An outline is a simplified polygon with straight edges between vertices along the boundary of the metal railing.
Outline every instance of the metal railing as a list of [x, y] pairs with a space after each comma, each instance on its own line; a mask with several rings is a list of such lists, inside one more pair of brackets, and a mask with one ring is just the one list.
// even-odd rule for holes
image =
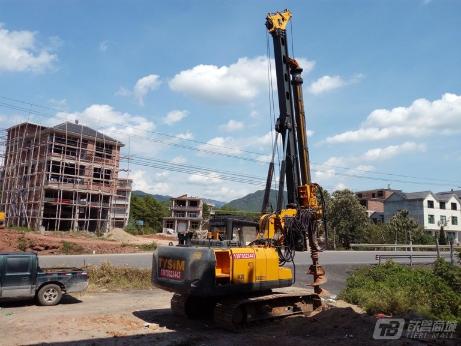
[[[358, 248], [356, 249], [364, 248], [368, 248], [377, 249], [381, 248], [386, 249], [394, 249], [395, 252], [398, 249], [404, 249], [407, 251], [412, 251], [416, 249], [423, 249], [421, 250], [430, 249], [437, 249], [437, 245], [440, 250], [450, 250], [450, 245], [439, 245], [435, 244], [431, 245], [426, 245], [404, 244], [365, 244], [362, 243], [358, 244], [350, 244], [351, 249]], [[453, 248], [457, 250], [461, 250], [461, 245], [453, 245]]]
[[437, 258], [444, 257], [450, 257], [452, 265], [454, 262], [453, 253], [443, 255], [429, 254], [415, 254], [411, 253], [409, 254], [378, 254], [374, 257], [378, 262], [378, 264], [381, 264], [381, 260], [394, 259], [409, 259], [411, 267], [413, 264], [413, 259], [432, 259], [436, 260]]

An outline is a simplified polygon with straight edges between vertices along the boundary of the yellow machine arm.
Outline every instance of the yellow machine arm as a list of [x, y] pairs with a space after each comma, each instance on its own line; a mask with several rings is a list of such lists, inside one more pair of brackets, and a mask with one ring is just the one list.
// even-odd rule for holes
[[[324, 269], [318, 264], [318, 256], [320, 249], [317, 243], [317, 234], [318, 226], [324, 215], [323, 209], [324, 205], [318, 199], [319, 186], [311, 181], [310, 167], [304, 106], [302, 88], [302, 69], [296, 60], [290, 57], [288, 51], [286, 27], [293, 14], [288, 10], [281, 12], [269, 13], [266, 18], [266, 26], [273, 39], [277, 86], [280, 116], [277, 121], [275, 130], [282, 135], [283, 151], [284, 155], [281, 163], [279, 187], [276, 212], [267, 214], [268, 204], [274, 166], [273, 159], [269, 168], [263, 207], [263, 214], [259, 221], [260, 236], [259, 243], [279, 248], [280, 263], [292, 262], [296, 251], [305, 251], [310, 248], [313, 263], [308, 272], [314, 276], [313, 286], [318, 294], [321, 290], [319, 285], [326, 282]], [[285, 182], [287, 193], [287, 202], [284, 206], [284, 196]]]

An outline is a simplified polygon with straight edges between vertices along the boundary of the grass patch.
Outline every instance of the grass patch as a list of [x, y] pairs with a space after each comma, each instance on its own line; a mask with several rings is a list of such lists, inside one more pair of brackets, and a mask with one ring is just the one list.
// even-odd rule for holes
[[157, 248], [157, 244], [154, 240], [152, 243], [137, 245], [138, 248], [143, 251], [153, 251]]
[[92, 291], [110, 290], [137, 289], [148, 289], [152, 288], [151, 277], [151, 269], [143, 269], [127, 267], [116, 267], [108, 263], [104, 263], [99, 266], [88, 266], [86, 269], [89, 276], [89, 290]]
[[362, 268], [356, 271], [348, 278], [346, 288], [340, 293], [340, 298], [350, 303], [359, 305], [371, 314], [381, 312], [394, 315], [402, 315], [413, 313], [430, 319], [456, 320], [461, 323], [461, 268], [450, 264], [439, 258], [434, 265], [434, 269], [426, 268], [412, 268], [391, 262], [373, 267]]
[[19, 226], [14, 226], [9, 228], [10, 229], [20, 232], [27, 233], [27, 232], [31, 232], [34, 231], [30, 228]]
[[72, 242], [64, 241], [62, 244], [62, 252], [65, 254], [81, 254], [85, 253], [85, 249], [80, 245]]

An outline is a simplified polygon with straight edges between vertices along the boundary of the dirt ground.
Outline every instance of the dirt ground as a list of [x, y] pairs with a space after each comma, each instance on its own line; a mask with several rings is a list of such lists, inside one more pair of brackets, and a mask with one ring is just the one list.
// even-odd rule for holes
[[[25, 232], [9, 229], [0, 229], [0, 251], [10, 252], [23, 250], [36, 252], [43, 255], [64, 254], [89, 254], [94, 253], [98, 254], [119, 253], [129, 253], [143, 251], [137, 246], [150, 244], [154, 241], [158, 244], [167, 244], [171, 241], [176, 242], [175, 237], [167, 238], [162, 235], [140, 236], [134, 236], [127, 233], [122, 230], [111, 233], [108, 238], [99, 237], [89, 234], [70, 232], [44, 232], [43, 234], [38, 232]], [[67, 242], [67, 249], [63, 244]]]
[[[40, 307], [31, 302], [14, 302], [0, 303], [0, 345], [47, 344], [56, 345], [159, 345], [211, 345], [216, 346], [239, 345], [281, 345], [285, 346], [314, 345], [380, 345], [384, 343], [371, 339], [376, 319], [363, 313], [360, 309], [340, 301], [333, 307], [309, 317], [294, 317], [261, 323], [247, 328], [237, 334], [216, 328], [211, 321], [192, 321], [172, 315], [169, 307], [170, 293], [156, 289], [151, 290], [110, 293], [89, 293], [66, 298], [62, 304], [54, 307]], [[422, 344], [414, 340], [387, 341], [386, 345], [415, 345]], [[456, 343], [452, 339], [447, 345]]]

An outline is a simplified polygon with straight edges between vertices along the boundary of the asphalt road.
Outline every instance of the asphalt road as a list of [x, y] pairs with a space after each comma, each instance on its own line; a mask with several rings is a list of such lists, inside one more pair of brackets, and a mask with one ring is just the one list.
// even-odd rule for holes
[[[102, 263], [107, 262], [117, 266], [126, 266], [142, 268], [150, 268], [152, 263], [152, 252], [143, 252], [145, 253], [121, 254], [87, 255], [71, 255], [49, 256], [40, 256], [40, 263], [42, 267], [56, 267], [60, 266], [69, 267], [73, 266], [78, 267], [89, 265], [98, 265]], [[378, 254], [387, 255], [403, 255], [409, 252], [399, 251], [395, 252], [391, 251], [325, 251], [320, 254], [320, 263], [323, 265], [332, 265], [373, 264], [377, 263], [375, 256]], [[295, 259], [295, 265], [307, 265], [311, 263], [310, 257], [308, 253], [297, 252]], [[432, 262], [432, 259], [414, 259], [413, 262], [418, 263], [423, 263]], [[417, 252], [417, 254], [428, 254], [435, 255], [435, 252]], [[396, 262], [408, 263], [408, 260], [403, 260], [397, 259]], [[443, 255], [448, 257], [449, 253], [443, 253]]]
[[[408, 252], [399, 251], [395, 252], [391, 251], [325, 251], [320, 254], [320, 262], [324, 267], [327, 273], [328, 282], [322, 286], [333, 294], [338, 294], [345, 286], [347, 277], [357, 268], [368, 265], [377, 263], [375, 255], [408, 254]], [[91, 255], [75, 255], [53, 256], [40, 256], [40, 265], [43, 267], [68, 267], [70, 266], [79, 267], [87, 265], [98, 265], [105, 262], [108, 262], [116, 266], [126, 266], [144, 268], [151, 268], [152, 262], [152, 252], [145, 253], [123, 254]], [[296, 287], [304, 287], [310, 283], [312, 277], [306, 273], [311, 262], [308, 253], [297, 253], [295, 259]], [[425, 263], [432, 262], [434, 259], [414, 259], [413, 263]], [[435, 252], [419, 252], [416, 254], [426, 254], [435, 255]], [[408, 260], [404, 260], [396, 259], [403, 263], [408, 263]], [[449, 253], [443, 253], [444, 256], [448, 257]]]

